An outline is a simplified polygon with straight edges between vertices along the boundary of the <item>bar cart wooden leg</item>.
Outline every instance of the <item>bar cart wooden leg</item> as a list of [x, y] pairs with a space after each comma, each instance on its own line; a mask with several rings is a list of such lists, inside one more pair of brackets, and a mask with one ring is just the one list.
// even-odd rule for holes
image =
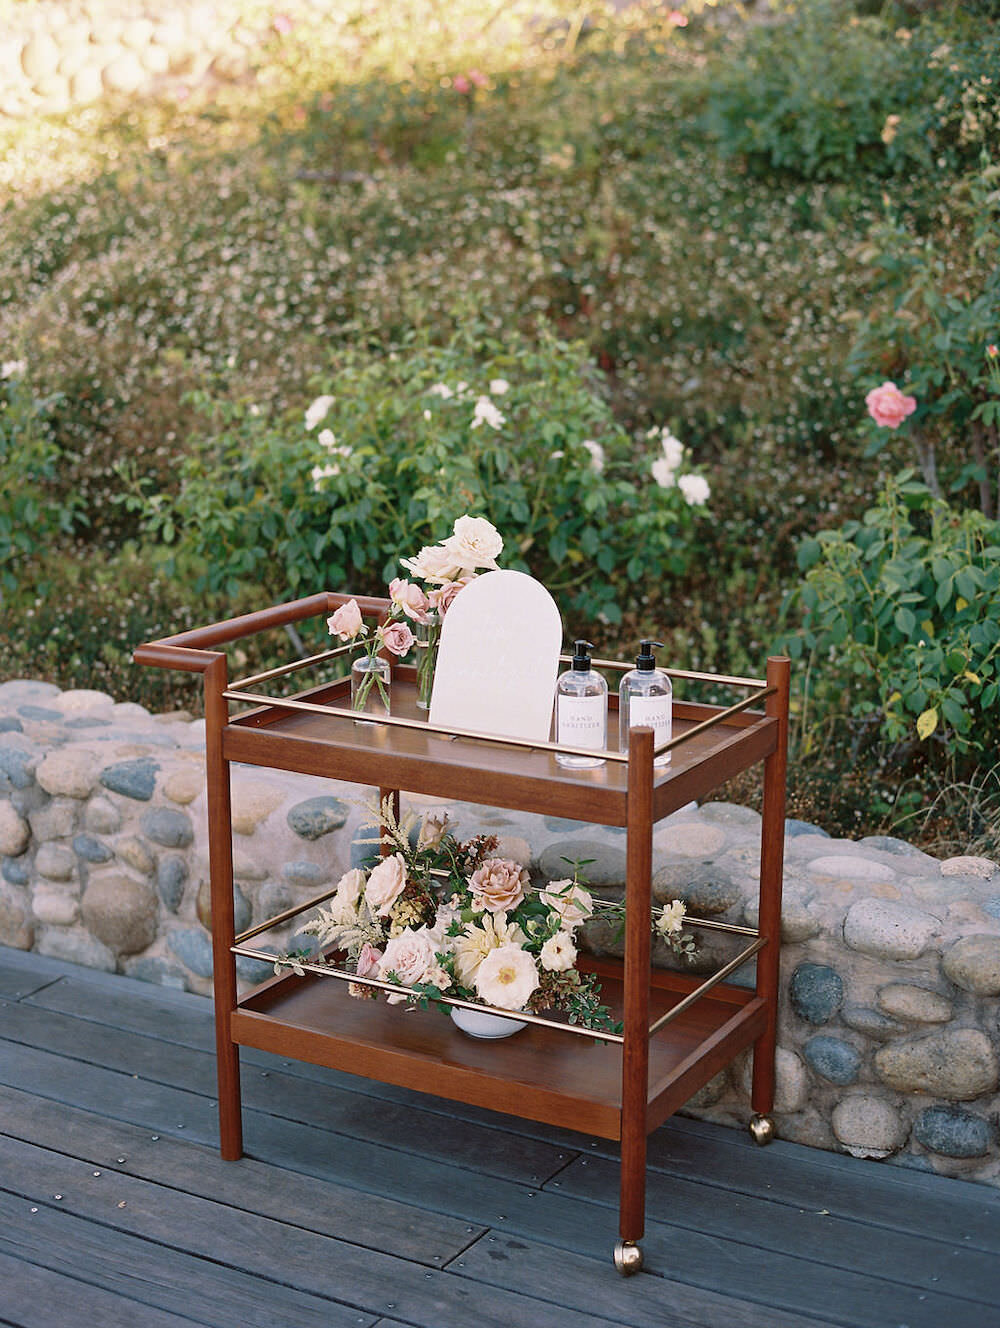
[[227, 686], [227, 662], [225, 654], [218, 654], [205, 671], [206, 761], [216, 1042], [221, 1157], [226, 1160], [238, 1160], [243, 1154], [239, 1053], [232, 1039], [230, 1021], [237, 997], [235, 958], [231, 948], [235, 940], [231, 803], [229, 765], [222, 755], [222, 732], [228, 720], [228, 704], [222, 695]]
[[614, 1253], [615, 1268], [625, 1277], [642, 1268], [642, 1252], [638, 1242], [644, 1233], [647, 1136], [649, 1037], [649, 996], [650, 980], [653, 766], [654, 732], [650, 727], [631, 730], [628, 773], [627, 826], [626, 923], [624, 971], [624, 1032], [621, 1127], [620, 1238]]
[[779, 726], [776, 750], [765, 759], [762, 821], [759, 932], [768, 942], [758, 955], [756, 993], [767, 1005], [767, 1027], [754, 1046], [751, 1103], [754, 1115], [749, 1127], [752, 1136], [759, 1145], [767, 1144], [775, 1133], [770, 1114], [774, 1108], [776, 1032], [779, 981], [781, 908], [783, 873], [784, 827], [788, 736], [790, 664], [788, 657], [776, 656], [768, 659], [766, 679], [768, 686], [777, 689], [766, 701], [766, 714], [778, 718]]

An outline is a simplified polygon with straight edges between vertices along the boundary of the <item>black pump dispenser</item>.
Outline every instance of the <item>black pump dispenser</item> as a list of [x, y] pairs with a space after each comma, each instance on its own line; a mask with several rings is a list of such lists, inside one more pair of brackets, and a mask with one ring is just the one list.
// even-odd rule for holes
[[591, 652], [593, 648], [591, 643], [578, 639], [575, 643], [575, 651], [572, 662], [573, 670], [579, 672], [589, 672], [591, 668]]
[[649, 640], [642, 640], [640, 652], [636, 659], [636, 668], [642, 672], [652, 672], [655, 668], [655, 659], [652, 652], [653, 648], [662, 648], [662, 643]]

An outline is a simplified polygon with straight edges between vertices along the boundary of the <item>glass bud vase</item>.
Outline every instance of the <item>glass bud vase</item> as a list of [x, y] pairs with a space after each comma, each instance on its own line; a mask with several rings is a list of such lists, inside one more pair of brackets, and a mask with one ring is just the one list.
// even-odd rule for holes
[[438, 614], [432, 611], [428, 615], [428, 622], [415, 624], [415, 633], [417, 641], [417, 705], [420, 710], [429, 712], [441, 630], [441, 621]]
[[351, 705], [352, 709], [374, 715], [388, 715], [390, 711], [390, 666], [388, 661], [378, 656], [370, 656], [366, 654], [354, 660], [351, 671]]

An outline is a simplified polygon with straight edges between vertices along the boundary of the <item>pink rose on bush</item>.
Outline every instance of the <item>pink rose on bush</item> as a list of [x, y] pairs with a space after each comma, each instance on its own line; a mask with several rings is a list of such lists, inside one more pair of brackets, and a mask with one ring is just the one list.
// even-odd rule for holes
[[496, 913], [506, 912], [517, 907], [525, 897], [525, 887], [529, 882], [529, 873], [514, 861], [502, 859], [488, 859], [469, 879], [469, 885], [473, 900], [473, 907]]
[[356, 600], [352, 599], [335, 611], [327, 620], [328, 629], [331, 634], [337, 636], [343, 641], [353, 640], [363, 628], [363, 622], [362, 616]]
[[427, 595], [415, 584], [400, 578], [395, 578], [389, 584], [389, 594], [391, 601], [395, 604], [410, 618], [419, 623], [427, 623], [429, 603]]
[[878, 426], [893, 429], [898, 428], [901, 424], [916, 408], [917, 403], [914, 397], [905, 395], [890, 381], [886, 381], [881, 386], [870, 391], [865, 399], [868, 412]]
[[467, 94], [471, 89], [471, 85], [468, 79], [463, 75], [456, 75], [453, 80], [453, 85], [456, 91], [461, 94]]
[[396, 622], [387, 625], [380, 629], [379, 635], [384, 647], [398, 657], [405, 656], [415, 643], [416, 638], [406, 623]]

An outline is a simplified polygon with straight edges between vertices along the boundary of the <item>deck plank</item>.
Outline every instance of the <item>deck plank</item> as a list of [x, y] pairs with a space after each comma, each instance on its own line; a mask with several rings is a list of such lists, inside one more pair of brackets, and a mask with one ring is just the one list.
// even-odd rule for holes
[[[0, 1192], [0, 1216], [23, 1218], [26, 1198], [38, 1207], [43, 1222], [22, 1224], [16, 1232], [0, 1235], [0, 1242], [31, 1247], [37, 1263], [44, 1261], [36, 1235], [60, 1217], [81, 1219], [112, 1246], [123, 1236], [156, 1243], [156, 1255], [148, 1251], [139, 1267], [154, 1267], [159, 1280], [162, 1263], [183, 1254], [201, 1265], [195, 1293], [200, 1297], [207, 1268], [219, 1268], [261, 1284], [252, 1292], [258, 1313], [245, 1321], [268, 1328], [282, 1319], [270, 1302], [277, 1286], [351, 1305], [372, 1315], [392, 1310], [421, 1328], [467, 1328], [473, 1290], [465, 1278], [245, 1212], [235, 1212], [221, 1204], [119, 1173], [102, 1171], [97, 1177], [89, 1164], [9, 1139], [0, 1152], [0, 1185], [9, 1185], [11, 1173], [19, 1174], [30, 1192], [23, 1198]], [[511, 1324], [530, 1323], [541, 1328], [611, 1328], [607, 1318], [538, 1301], [512, 1289], [496, 1288], [475, 1310], [475, 1322], [483, 1328], [510, 1328]], [[346, 1327], [351, 1311], [330, 1305], [326, 1321]], [[228, 1310], [231, 1328], [240, 1328], [250, 1307]], [[62, 1249], [66, 1232], [59, 1241], [43, 1241]]]
[[[260, 1070], [248, 1066], [242, 1076], [243, 1100], [248, 1107], [298, 1121], [310, 1121], [336, 1134], [371, 1141], [403, 1137], [414, 1139], [429, 1157], [459, 1163], [468, 1161], [500, 1178], [538, 1183], [560, 1170], [569, 1155], [549, 1145], [516, 1135], [509, 1147], [497, 1146], [496, 1131], [435, 1113], [318, 1084], [280, 1070]], [[210, 1098], [216, 1091], [215, 1055], [114, 1028], [99, 1028], [89, 1022], [22, 1003], [0, 1004], [0, 1030], [4, 1039], [69, 1057]]]
[[[88, 1283], [133, 1307], [131, 1325], [144, 1325], [146, 1314], [163, 1311], [169, 1322], [192, 1322], [216, 1328], [275, 1328], [275, 1322], [295, 1323], [298, 1328], [357, 1328], [361, 1311], [231, 1267], [117, 1230], [56, 1206], [50, 1192], [47, 1203], [38, 1195], [13, 1195], [0, 1188], [0, 1253], [24, 1267], [39, 1267], [76, 1282]], [[68, 1328], [79, 1321], [74, 1307], [45, 1328]], [[372, 1313], [365, 1317], [366, 1325], [378, 1316]], [[26, 1188], [36, 1178], [25, 1177]]]
[[0, 1307], [0, 1323], [19, 1328], [65, 1328], [71, 1317], [74, 1322], [91, 1322], [102, 1328], [189, 1328], [196, 1320], [113, 1294], [102, 1288], [0, 1252], [0, 1285], [3, 1289]]
[[0, 1086], [0, 1127], [6, 1137], [55, 1151], [85, 1163], [163, 1185], [300, 1227], [385, 1251], [431, 1266], [442, 1266], [486, 1230], [455, 1218], [301, 1174], [291, 1177], [284, 1169], [248, 1158], [232, 1163], [223, 1161], [214, 1148], [162, 1135], [154, 1142], [148, 1130]]
[[[730, 1194], [723, 1205], [708, 1186], [651, 1174], [647, 1187], [647, 1202], [652, 1212], [676, 1211], [683, 1214], [685, 1230], [779, 1254], [788, 1250], [818, 1266], [859, 1274], [868, 1279], [898, 1283], [900, 1287], [950, 1295], [1000, 1309], [1000, 1280], [995, 1257], [950, 1239], [928, 1239], [882, 1229], [874, 1236], [866, 1221], [838, 1219], [822, 1207], [822, 1195], [816, 1197], [821, 1206], [800, 1209], [760, 1199]], [[618, 1167], [602, 1159], [587, 1158], [569, 1165], [558, 1178], [559, 1192], [615, 1208], [617, 1204]], [[933, 1211], [925, 1212], [926, 1221], [934, 1221]]]
[[[389, 1328], [661, 1328], [900, 1328], [978, 1328], [1000, 1316], [1000, 1276], [991, 1273], [1000, 1245], [1000, 1196], [985, 1187], [781, 1143], [757, 1151], [743, 1133], [676, 1117], [651, 1137], [645, 1276], [624, 1282], [612, 1272], [618, 1177], [613, 1144], [243, 1049], [247, 1157], [234, 1165], [218, 1158], [211, 1004], [205, 998], [0, 949], [0, 1138], [0, 1279], [10, 1266], [40, 1290], [24, 1323], [0, 1292], [0, 1320], [21, 1328], [68, 1328], [80, 1308], [104, 1328], [204, 1324]], [[68, 1294], [75, 1310], [71, 1321], [51, 1317]], [[204, 1284], [207, 1294], [197, 1304], [180, 1290]]]

